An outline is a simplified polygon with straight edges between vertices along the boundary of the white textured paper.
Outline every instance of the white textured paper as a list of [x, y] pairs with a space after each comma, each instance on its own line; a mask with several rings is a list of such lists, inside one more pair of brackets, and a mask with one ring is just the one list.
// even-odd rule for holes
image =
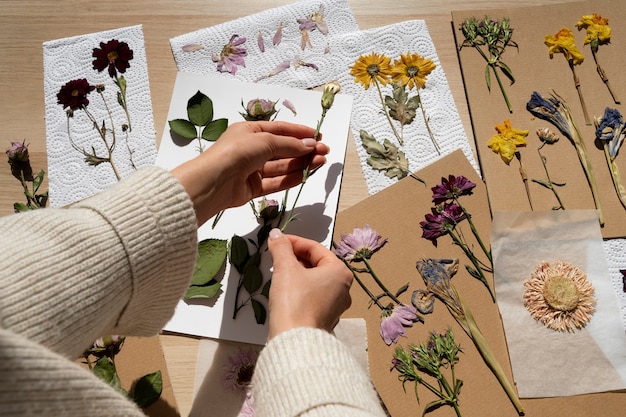
[[[233, 78], [245, 81], [254, 82], [265, 76], [285, 60], [292, 60], [291, 68], [273, 77], [267, 78], [261, 82], [303, 88], [309, 88], [319, 86], [336, 78], [335, 54], [332, 49], [325, 51], [331, 39], [342, 33], [357, 31], [358, 27], [347, 0], [304, 0], [287, 5], [179, 36], [170, 40], [172, 51], [179, 71]], [[234, 33], [247, 39], [241, 46], [247, 50], [248, 54], [245, 58], [246, 66], [238, 69], [235, 75], [217, 71], [217, 65], [212, 59], [212, 53], [219, 54]], [[323, 6], [323, 11], [328, 28], [328, 35], [323, 35], [318, 29], [310, 31], [311, 47], [301, 48], [301, 34], [297, 20], [305, 18], [318, 10]], [[298, 58], [309, 63], [317, 64], [318, 70], [301, 66], [296, 69], [292, 62]], [[274, 47], [272, 40], [281, 22], [283, 27], [282, 32], [282, 41]], [[184, 52], [182, 47], [190, 44], [201, 45], [203, 49], [193, 52]], [[261, 51], [257, 43], [259, 32], [263, 36], [265, 52]]]
[[[509, 348], [512, 370], [520, 397], [525, 398], [548, 397], [575, 395], [624, 389], [626, 385], [626, 338], [617, 300], [609, 272], [596, 210], [567, 210], [540, 212], [495, 212], [492, 226], [491, 241], [494, 263], [495, 290]], [[557, 332], [549, 329], [533, 318], [523, 304], [524, 282], [541, 262], [553, 263], [556, 259], [570, 263], [584, 272], [594, 288], [596, 300], [596, 310], [588, 324], [583, 329], [572, 332]]]
[[[366, 161], [369, 156], [361, 144], [359, 132], [363, 129], [382, 143], [384, 139], [388, 139], [398, 147], [397, 141], [382, 110], [382, 105], [377, 89], [373, 86], [366, 90], [360, 83], [355, 83], [349, 71], [349, 66], [353, 65], [361, 55], [366, 55], [374, 52], [388, 56], [392, 61], [409, 52], [418, 54], [433, 61], [437, 67], [427, 76], [426, 88], [419, 90], [424, 109], [429, 120], [429, 125], [442, 152], [437, 152], [428, 134], [421, 111], [417, 109], [417, 115], [411, 124], [404, 126], [404, 146], [400, 147], [408, 159], [410, 173], [421, 169], [460, 148], [480, 176], [480, 171], [461, 121], [445, 75], [424, 21], [420, 20], [412, 20], [370, 30], [349, 33], [333, 38], [331, 42], [331, 49], [335, 55], [341, 58], [337, 63], [336, 77], [342, 85], [343, 91], [353, 96], [355, 105], [352, 115], [351, 127], [369, 193], [373, 194], [398, 181], [388, 178], [381, 172], [372, 169]], [[392, 94], [392, 85], [382, 86], [383, 96]], [[396, 129], [400, 130], [400, 124], [392, 119]], [[414, 89], [410, 96], [416, 93]]]
[[[199, 90], [213, 101], [214, 119], [227, 118], [230, 125], [244, 120], [239, 112], [244, 111], [241, 104], [255, 98], [278, 100], [276, 107], [279, 111], [276, 119], [315, 127], [322, 111], [321, 100], [322, 92], [256, 83], [245, 83], [237, 80], [179, 72], [177, 77], [167, 120], [186, 118], [187, 101]], [[285, 232], [312, 239], [330, 247], [338, 201], [353, 98], [345, 94], [338, 94], [331, 109], [327, 113], [321, 129], [323, 140], [330, 148], [330, 153], [326, 156], [327, 162], [308, 179], [299, 198], [295, 211], [298, 217], [288, 225]], [[222, 294], [215, 300], [192, 300], [179, 302], [173, 317], [164, 329], [169, 331], [241, 342], [263, 344], [267, 336], [267, 321], [264, 326], [256, 324], [252, 308], [249, 304], [238, 312], [237, 318], [233, 319], [237, 284], [240, 276], [227, 261], [223, 281]], [[198, 230], [199, 241], [210, 238], [230, 240], [234, 234], [255, 241], [260, 226], [248, 204], [226, 210], [214, 229], [210, 220]], [[198, 155], [198, 139], [184, 142], [173, 139], [169, 125], [165, 125], [156, 164], [169, 170]], [[260, 268], [265, 279], [269, 278], [272, 264], [269, 252], [263, 249]], [[299, 185], [289, 191], [287, 207], [290, 211], [298, 191]], [[296, 116], [281, 104], [285, 98], [290, 100], [298, 110]], [[267, 196], [281, 202], [285, 193], [281, 192]], [[212, 143], [202, 140], [203, 149], [210, 147]]]
[[[49, 190], [51, 206], [58, 207], [80, 200], [104, 190], [117, 181], [110, 164], [103, 163], [95, 167], [87, 164], [82, 153], [73, 148], [68, 137], [68, 121], [65, 110], [57, 101], [57, 94], [63, 85], [72, 80], [84, 78], [92, 85], [105, 84], [104, 95], [112, 115], [116, 133], [116, 145], [113, 152], [113, 157], [122, 178], [132, 172], [131, 158], [136, 167], [154, 164], [156, 153], [156, 141], [142, 27], [138, 25], [130, 27], [50, 41], [43, 43], [44, 67], [44, 83]], [[113, 39], [127, 43], [134, 54], [133, 59], [129, 61], [130, 66], [123, 75], [127, 81], [127, 99], [132, 127], [127, 139], [120, 126], [127, 121], [123, 108], [117, 102], [117, 88], [107, 70], [99, 72], [93, 68], [93, 48], [100, 48], [100, 41], [105, 43]], [[75, 110], [70, 122], [70, 133], [75, 143], [90, 152], [92, 145], [100, 156], [106, 155], [106, 149], [97, 131], [82, 110]], [[89, 103], [87, 107], [100, 124], [104, 122], [109, 130], [111, 126], [110, 119], [103, 101], [95, 90], [88, 95]]]
[[624, 290], [624, 278], [620, 270], [626, 270], [626, 239], [608, 239], [603, 242], [604, 249], [606, 256], [611, 280], [617, 299], [623, 321], [626, 329], [626, 293]]

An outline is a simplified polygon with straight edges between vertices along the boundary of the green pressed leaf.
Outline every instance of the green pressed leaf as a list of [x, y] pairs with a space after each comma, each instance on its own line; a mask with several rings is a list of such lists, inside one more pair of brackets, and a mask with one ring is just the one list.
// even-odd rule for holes
[[114, 364], [109, 358], [105, 356], [99, 359], [94, 366], [92, 370], [95, 376], [96, 376], [103, 381], [119, 392], [126, 396], [127, 392], [121, 387], [121, 383]]
[[224, 132], [228, 126], [228, 120], [224, 118], [209, 122], [206, 127], [202, 130], [201, 138], [210, 141], [216, 141]]
[[263, 281], [263, 276], [258, 266], [252, 263], [248, 263], [245, 268], [243, 274], [243, 285], [248, 293], [252, 294], [260, 289], [262, 285]]
[[257, 324], [264, 324], [266, 319], [267, 313], [265, 308], [263, 304], [255, 299], [251, 299], [251, 303], [253, 308], [254, 313]]
[[488, 64], [485, 69], [485, 78], [488, 89], [490, 91], [491, 84], [490, 67]]
[[40, 186], [43, 181], [45, 173], [42, 169], [34, 178], [33, 181], [33, 192], [36, 194]]
[[160, 369], [158, 371], [145, 375], [138, 380], [135, 385], [132, 398], [135, 403], [141, 408], [145, 408], [151, 405], [160, 397], [163, 388], [162, 375]]
[[406, 284], [398, 289], [395, 295], [397, 297], [407, 291], [409, 287], [409, 283]]
[[15, 202], [13, 206], [14, 210], [15, 213], [29, 211], [30, 209], [31, 208], [27, 205], [23, 203]]
[[198, 90], [197, 93], [188, 100], [187, 109], [188, 118], [190, 122], [197, 126], [204, 126], [213, 120], [213, 104], [210, 98]]
[[241, 237], [237, 235], [234, 235], [230, 243], [230, 262], [234, 265], [238, 272], [242, 273], [243, 270], [250, 257], [247, 244], [245, 240]]
[[215, 280], [213, 280], [205, 285], [201, 286], [195, 286], [193, 285], [188, 288], [184, 297], [186, 299], [208, 299], [216, 297], [219, 293], [222, 287], [221, 283]]
[[515, 79], [512, 72], [508, 66], [504, 63], [500, 61], [499, 63], [499, 67], [500, 67], [504, 75], [510, 80], [511, 84], [511, 85], [515, 83]]
[[198, 243], [198, 255], [191, 284], [195, 286], [203, 286], [213, 280], [224, 265], [227, 257], [227, 241], [218, 239], [206, 239]]
[[375, 138], [363, 130], [361, 130], [360, 135], [362, 141], [362, 145], [370, 156], [366, 162], [375, 169], [383, 172], [387, 177], [401, 179], [407, 176], [409, 172], [408, 165], [408, 160], [403, 152], [399, 151], [395, 145], [387, 139], [381, 144], [375, 140]]
[[168, 121], [170, 129], [176, 134], [186, 139], [194, 139], [197, 137], [197, 133], [196, 128], [193, 123], [187, 120], [181, 119], [176, 119]]
[[264, 297], [269, 298], [269, 294], [271, 286], [271, 279], [269, 279], [264, 285], [261, 292], [261, 295], [266, 296]]

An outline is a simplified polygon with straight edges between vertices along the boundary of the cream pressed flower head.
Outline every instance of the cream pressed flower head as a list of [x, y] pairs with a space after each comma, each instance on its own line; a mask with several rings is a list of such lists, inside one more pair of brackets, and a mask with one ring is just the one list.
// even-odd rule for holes
[[524, 305], [534, 319], [539, 321], [551, 330], [572, 332], [586, 326], [595, 310], [596, 300], [593, 286], [587, 279], [586, 274], [576, 267], [563, 261], [557, 260], [551, 264], [547, 262], [540, 263], [530, 277], [524, 283], [526, 290], [524, 294]]

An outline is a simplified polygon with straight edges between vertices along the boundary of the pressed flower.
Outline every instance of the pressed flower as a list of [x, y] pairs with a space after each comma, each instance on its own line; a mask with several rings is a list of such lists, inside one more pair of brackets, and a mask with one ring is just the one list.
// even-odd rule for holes
[[553, 132], [548, 128], [539, 128], [541, 129], [537, 129], [536, 133], [539, 139], [542, 143], [548, 144], [552, 144], [556, 143], [559, 139], [559, 138], [555, 132]]
[[425, 58], [418, 54], [409, 52], [409, 53], [401, 55], [399, 59], [395, 60], [391, 69], [391, 74], [392, 81], [403, 86], [407, 86], [410, 90], [414, 88], [419, 89], [424, 88], [426, 85], [427, 76], [437, 67], [430, 58]]
[[28, 147], [24, 142], [12, 141], [10, 147], [6, 151], [9, 163], [18, 162], [24, 162], [29, 161], [29, 156]]
[[117, 72], [124, 73], [130, 66], [129, 61], [133, 59], [134, 54], [127, 43], [114, 39], [106, 43], [100, 41], [100, 48], [94, 48], [92, 55], [95, 59], [92, 63], [94, 69], [100, 72], [107, 68], [109, 75], [113, 78], [117, 77]]
[[254, 400], [252, 394], [252, 390], [251, 392], [250, 388], [246, 394], [244, 401], [237, 417], [255, 417]]
[[596, 133], [596, 137], [599, 142], [603, 144], [604, 154], [611, 174], [614, 187], [622, 205], [626, 208], [626, 188], [624, 187], [616, 160], [617, 155], [626, 135], [624, 120], [622, 115], [618, 110], [607, 107], [602, 118], [595, 119]]
[[246, 41], [246, 37], [240, 37], [236, 34], [231, 36], [229, 41], [223, 48], [219, 55], [213, 53], [212, 60], [217, 63], [217, 70], [221, 72], [228, 72], [235, 76], [239, 65], [245, 67], [245, 58], [247, 55], [247, 50], [242, 46]]
[[441, 183], [431, 188], [433, 193], [432, 197], [435, 204], [439, 204], [449, 200], [454, 200], [465, 195], [472, 195], [473, 190], [477, 185], [463, 176], [459, 176], [449, 175], [447, 179], [442, 176]]
[[273, 41], [273, 45], [276, 46], [280, 44], [282, 40], [282, 32], [283, 26], [282, 22], [280, 22], [274, 35], [272, 41]]
[[557, 183], [552, 180], [547, 165], [547, 158], [541, 153], [541, 149], [546, 145], [551, 145], [557, 142], [559, 138], [557, 134], [548, 128], [537, 129], [536, 133], [541, 143], [537, 149], [544, 171], [546, 175], [547, 181], [533, 179], [534, 182], [551, 190], [559, 205], [551, 207], [554, 210], [566, 209], [557, 191], [557, 187], [561, 187], [565, 185], [565, 183]]
[[[267, 99], [263, 99], [257, 98], [249, 101], [245, 107], [245, 113], [240, 112], [243, 118], [248, 121], [257, 121], [262, 120], [269, 121], [277, 112], [276, 107], [275, 109], [276, 102]], [[243, 107], [243, 100], [242, 105]]]
[[526, 137], [530, 131], [526, 130], [522, 130], [513, 128], [509, 119], [506, 119], [503, 124], [494, 126], [498, 134], [491, 137], [487, 145], [494, 152], [499, 154], [504, 162], [508, 165], [515, 155], [518, 146], [526, 146]]
[[243, 397], [247, 396], [258, 357], [258, 352], [252, 349], [240, 349], [228, 358], [228, 362], [224, 368], [223, 384], [225, 389], [238, 393]]
[[432, 214], [425, 214], [425, 221], [419, 222], [423, 232], [422, 237], [432, 241], [435, 246], [436, 246], [438, 238], [450, 233], [462, 220], [466, 219], [466, 215], [461, 207], [454, 203], [448, 203], [431, 208]]
[[502, 368], [478, 326], [471, 312], [456, 289], [451, 283], [451, 278], [458, 270], [458, 259], [435, 259], [429, 258], [416, 261], [416, 267], [429, 291], [436, 297], [445, 304], [449, 312], [470, 338], [486, 363], [498, 380], [519, 414], [524, 415], [523, 407], [513, 387], [506, 377]]
[[544, 262], [539, 264], [529, 278], [523, 283], [526, 289], [523, 296], [524, 304], [534, 319], [539, 321], [550, 329], [562, 332], [572, 332], [586, 326], [595, 310], [596, 301], [592, 284], [588, 281], [586, 276], [580, 269], [566, 262], [557, 260], [552, 263]]
[[418, 289], [413, 292], [411, 300], [413, 305], [420, 313], [425, 314], [430, 314], [434, 309], [434, 297], [432, 292], [422, 289]]
[[261, 220], [270, 220], [274, 219], [278, 217], [280, 208], [277, 200], [273, 199], [268, 199], [264, 197], [258, 202], [258, 218]]
[[363, 228], [355, 228], [352, 234], [342, 234], [340, 242], [336, 246], [335, 253], [338, 257], [347, 261], [358, 261], [368, 259], [387, 242], [387, 238], [383, 238], [374, 230], [368, 225]]
[[530, 99], [527, 103], [526, 107], [529, 112], [535, 116], [551, 123], [559, 129], [563, 135], [567, 137], [574, 146], [577, 152], [582, 167], [584, 171], [594, 199], [595, 206], [598, 211], [600, 225], [604, 224], [603, 214], [599, 197], [599, 193], [594, 174], [584, 141], [577, 125], [574, 120], [569, 107], [565, 101], [552, 90], [552, 96], [547, 100], [542, 97], [538, 92], [533, 92]]
[[312, 48], [309, 32], [316, 29], [324, 35], [328, 35], [328, 26], [324, 18], [324, 5], [320, 5], [318, 11], [311, 14], [305, 18], [296, 19], [299, 29], [301, 32], [301, 49], [304, 50], [307, 45]]
[[549, 55], [552, 60], [554, 54], [558, 53], [563, 54], [570, 67], [574, 80], [574, 84], [578, 93], [579, 99], [583, 112], [586, 124], [591, 124], [582, 92], [579, 78], [575, 70], [575, 66], [583, 63], [584, 57], [575, 44], [575, 38], [571, 30], [564, 26], [561, 30], [554, 35], [545, 35], [545, 44], [549, 49]]
[[388, 345], [392, 343], [397, 343], [400, 336], [406, 337], [405, 327], [411, 327], [415, 322], [420, 321], [420, 317], [416, 313], [416, 308], [408, 305], [398, 304], [391, 310], [390, 308], [383, 310], [381, 317], [380, 330], [380, 334], [384, 342]]
[[321, 104], [322, 108], [326, 110], [330, 109], [333, 105], [335, 96], [340, 92], [341, 88], [340, 83], [336, 81], [332, 81], [325, 84], [324, 87], [321, 100]]
[[91, 85], [85, 78], [70, 81], [63, 85], [57, 95], [57, 100], [60, 105], [71, 110], [77, 110], [86, 107], [89, 103], [87, 96], [89, 93], [95, 90], [95, 86]]
[[361, 55], [358, 59], [350, 68], [350, 74], [355, 78], [355, 82], [361, 83], [366, 90], [372, 85], [378, 83], [385, 85], [389, 82], [389, 78], [391, 74], [391, 59], [383, 54], [373, 52], [369, 55]]

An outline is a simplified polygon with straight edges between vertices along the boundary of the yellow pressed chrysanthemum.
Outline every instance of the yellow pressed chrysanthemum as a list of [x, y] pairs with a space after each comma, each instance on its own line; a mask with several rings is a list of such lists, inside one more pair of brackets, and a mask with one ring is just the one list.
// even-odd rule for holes
[[494, 152], [500, 154], [501, 158], [507, 165], [510, 163], [514, 156], [518, 146], [526, 146], [526, 137], [530, 131], [526, 130], [522, 130], [513, 128], [509, 119], [506, 119], [503, 124], [494, 126], [498, 133], [490, 138], [487, 145]]
[[610, 42], [611, 34], [611, 29], [608, 25], [608, 18], [605, 18], [600, 15], [593, 13], [595, 14], [582, 16], [580, 21], [575, 25], [579, 30], [586, 29], [587, 35], [584, 42], [585, 45], [590, 44], [597, 43], [597, 45], [607, 44]]
[[542, 262], [524, 283], [526, 289], [523, 296], [524, 304], [534, 319], [539, 321], [551, 330], [572, 332], [586, 326], [595, 310], [596, 301], [592, 284], [588, 281], [586, 275], [578, 268], [568, 263], [558, 260], [551, 264], [547, 262]]
[[411, 89], [415, 88], [424, 88], [426, 84], [426, 78], [436, 67], [436, 66], [431, 59], [427, 59], [416, 53], [406, 53], [408, 54], [401, 55], [399, 59], [395, 60], [391, 69], [391, 73], [392, 81], [397, 83], [403, 86], [407, 86]]
[[356, 62], [350, 68], [350, 74], [355, 78], [355, 82], [359, 82], [367, 89], [372, 85], [378, 83], [385, 85], [388, 83], [391, 72], [391, 59], [383, 54], [378, 54], [373, 51], [371, 55], [361, 55]]
[[575, 44], [575, 39], [572, 31], [568, 27], [564, 27], [554, 35], [545, 35], [545, 45], [549, 47], [549, 52], [550, 58], [553, 58], [554, 54], [561, 53], [565, 56], [566, 59], [574, 65], [580, 65], [584, 61], [584, 57]]

